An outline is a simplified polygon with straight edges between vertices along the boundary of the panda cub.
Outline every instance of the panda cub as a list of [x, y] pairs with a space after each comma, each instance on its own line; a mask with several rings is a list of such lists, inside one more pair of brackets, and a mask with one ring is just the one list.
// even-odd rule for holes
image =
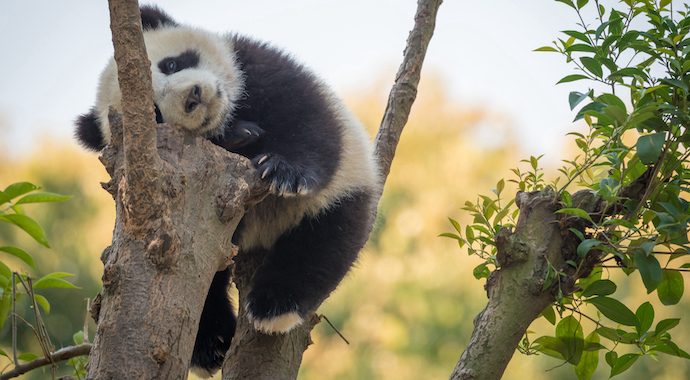
[[[142, 6], [141, 13], [145, 44], [151, 64], [157, 121], [172, 123], [204, 136], [225, 149], [245, 156], [252, 161], [270, 193], [267, 198], [247, 211], [233, 237], [242, 255], [259, 255], [266, 258], [254, 278], [245, 306], [250, 321], [256, 329], [268, 333], [285, 333], [301, 323], [334, 290], [353, 264], [366, 241], [372, 224], [374, 195], [380, 185], [378, 170], [371, 157], [369, 138], [362, 126], [327, 87], [308, 70], [281, 51], [266, 44], [238, 35], [223, 36], [180, 24], [156, 7]], [[227, 269], [216, 273], [203, 309], [191, 364], [194, 372], [204, 377], [210, 376], [220, 368], [235, 331], [236, 319], [227, 292], [231, 274]], [[111, 60], [101, 75], [95, 107], [76, 121], [76, 136], [85, 147], [98, 152], [111, 141], [107, 107], [112, 106], [121, 111], [121, 100], [115, 61]]]

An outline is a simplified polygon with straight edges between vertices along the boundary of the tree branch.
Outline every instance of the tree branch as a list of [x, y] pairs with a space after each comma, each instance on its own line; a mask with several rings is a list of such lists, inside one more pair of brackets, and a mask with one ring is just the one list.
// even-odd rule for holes
[[47, 365], [70, 359], [79, 356], [88, 355], [92, 346], [90, 343], [85, 343], [80, 345], [66, 347], [56, 351], [51, 354], [52, 358], [52, 361], [46, 358], [47, 357], [38, 358], [28, 363], [17, 366], [11, 370], [1, 375], [0, 376], [0, 380], [5, 380], [17, 377], [34, 369]]

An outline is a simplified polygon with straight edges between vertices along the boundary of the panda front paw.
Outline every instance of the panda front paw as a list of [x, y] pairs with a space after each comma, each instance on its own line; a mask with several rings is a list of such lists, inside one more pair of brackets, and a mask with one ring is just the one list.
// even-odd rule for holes
[[272, 289], [257, 289], [251, 291], [245, 305], [248, 320], [254, 327], [257, 330], [267, 334], [280, 333], [286, 333], [302, 323], [305, 319], [300, 315], [299, 305], [292, 300], [292, 296], [287, 292], [283, 291], [276, 291]]
[[224, 141], [224, 147], [232, 151], [256, 143], [265, 135], [265, 131], [260, 127], [256, 123], [242, 120], [235, 120], [232, 125], [231, 129], [225, 133], [223, 137]]
[[316, 191], [317, 183], [316, 175], [307, 170], [302, 170], [290, 164], [280, 155], [267, 153], [256, 156], [252, 161], [257, 168], [262, 179], [266, 184], [270, 192], [276, 195], [286, 197], [299, 195], [304, 196], [309, 195]]

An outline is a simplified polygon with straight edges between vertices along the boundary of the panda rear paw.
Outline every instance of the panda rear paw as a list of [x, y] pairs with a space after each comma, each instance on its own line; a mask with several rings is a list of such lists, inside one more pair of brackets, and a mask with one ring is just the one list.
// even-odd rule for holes
[[250, 291], [245, 307], [247, 314], [247, 318], [256, 330], [269, 334], [276, 333], [286, 333], [302, 323], [304, 319], [300, 314], [299, 305], [292, 300], [292, 296], [288, 293], [284, 291], [275, 291], [272, 289], [258, 289]]
[[310, 171], [301, 169], [294, 166], [289, 163], [280, 155], [267, 153], [256, 156], [252, 161], [257, 168], [262, 180], [264, 180], [270, 192], [276, 195], [287, 197], [300, 195], [304, 196], [312, 194], [316, 190], [317, 184], [316, 176]]
[[198, 377], [204, 379], [211, 377], [220, 369], [223, 363], [226, 352], [229, 348], [232, 335], [226, 336], [214, 334], [213, 336], [198, 338], [195, 344], [191, 361], [190, 370]]

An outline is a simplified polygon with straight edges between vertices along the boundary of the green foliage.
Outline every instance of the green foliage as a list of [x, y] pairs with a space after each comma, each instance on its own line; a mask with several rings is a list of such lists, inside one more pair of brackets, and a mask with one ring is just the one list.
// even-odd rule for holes
[[[25, 232], [41, 245], [50, 248], [46, 235], [41, 226], [26, 214], [22, 205], [34, 203], [57, 202], [68, 200], [72, 197], [52, 193], [34, 192], [41, 189], [28, 182], [20, 182], [8, 186], [4, 191], [0, 191], [0, 221], [18, 227]], [[19, 273], [10, 269], [4, 262], [0, 261], [0, 330], [4, 324], [12, 308], [13, 292], [17, 294], [17, 299], [26, 295], [33, 295], [33, 299], [46, 313], [50, 313], [50, 304], [44, 296], [33, 293], [29, 293], [20, 287], [13, 289], [12, 277], [16, 276], [25, 284], [29, 276], [24, 273]], [[79, 288], [61, 278], [73, 275], [66, 273], [57, 272], [46, 275], [33, 283], [32, 289], [64, 288], [79, 289]], [[3, 246], [0, 251], [6, 254], [17, 258], [30, 269], [36, 269], [36, 264], [34, 258], [24, 250], [17, 247]], [[23, 353], [17, 356], [17, 360], [30, 361], [39, 357], [32, 353]], [[4, 352], [0, 352], [2, 356], [10, 357]]]
[[[571, 132], [580, 153], [560, 168], [566, 183], [558, 188], [558, 179], [550, 184], [557, 190], [561, 204], [562, 221], [578, 242], [577, 257], [567, 261], [562, 269], [549, 264], [542, 291], [552, 291], [560, 276], [581, 277], [573, 291], [564, 293], [558, 286], [555, 307], [562, 319], [556, 325], [556, 314], [551, 306], [541, 315], [556, 326], [555, 336], [542, 336], [530, 344], [526, 337], [519, 350], [526, 353], [541, 352], [573, 364], [578, 379], [590, 379], [599, 363], [598, 351], [603, 350], [612, 377], [631, 367], [640, 356], [664, 354], [690, 359], [689, 355], [677, 346], [668, 331], [680, 323], [678, 319], [663, 319], [651, 330], [655, 313], [651, 303], [640, 304], [636, 312], [612, 296], [618, 287], [612, 280], [602, 278], [602, 268], [618, 268], [627, 274], [638, 271], [648, 294], [655, 292], [663, 305], [676, 305], [685, 291], [683, 273], [690, 264], [677, 262], [690, 258], [689, 226], [690, 204], [685, 198], [690, 190], [687, 167], [690, 151], [690, 7], [671, 8], [671, 0], [624, 0], [620, 2], [557, 0], [571, 7], [581, 21], [576, 29], [563, 31], [566, 37], [535, 51], [560, 53], [578, 71], [557, 81], [579, 86], [587, 79], [595, 87], [569, 93], [568, 104], [576, 113], [575, 120], [584, 120], [590, 130], [586, 134]], [[477, 204], [467, 202], [464, 208], [475, 217], [473, 225], [464, 228], [453, 222], [456, 232], [453, 237], [488, 264], [496, 266], [494, 236], [502, 224], [489, 221], [492, 215], [510, 215], [507, 225], [514, 225], [518, 214], [511, 202], [500, 208], [500, 192], [494, 191], [496, 199], [483, 196]], [[513, 169], [519, 191], [536, 191], [546, 187], [538, 165], [541, 156], [524, 160], [532, 169], [526, 173]], [[600, 198], [603, 208], [595, 210], [573, 202], [569, 189], [573, 184], [583, 187]], [[587, 317], [598, 326], [586, 336], [575, 316]], [[598, 311], [596, 316], [587, 315], [580, 308], [591, 304]], [[619, 355], [616, 349], [624, 345], [631, 347], [637, 352]], [[607, 319], [619, 325], [607, 328]], [[568, 224], [568, 219], [580, 220], [579, 224]], [[611, 344], [601, 345], [600, 338]], [[647, 27], [640, 28], [644, 19]]]

